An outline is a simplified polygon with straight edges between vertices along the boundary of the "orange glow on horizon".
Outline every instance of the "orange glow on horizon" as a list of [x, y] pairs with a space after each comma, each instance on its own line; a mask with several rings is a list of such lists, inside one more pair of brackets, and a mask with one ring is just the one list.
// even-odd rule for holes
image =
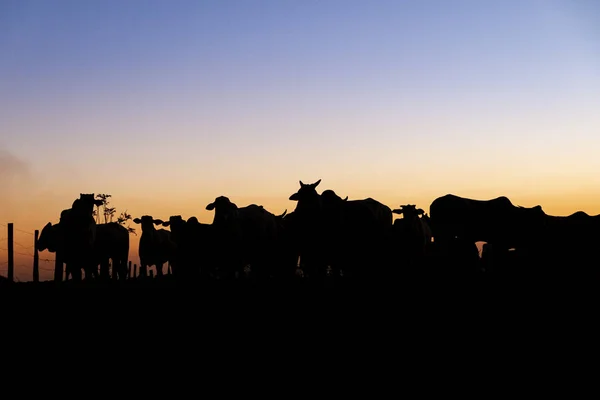
[[[57, 223], [60, 211], [69, 207], [75, 196], [60, 195], [25, 198], [13, 202], [13, 206], [21, 204], [23, 208], [13, 207], [10, 215], [3, 212], [0, 224], [0, 274], [6, 275], [7, 250], [7, 222], [13, 222], [15, 243], [15, 276], [22, 281], [32, 280], [33, 252], [33, 232], [36, 228], [40, 231], [47, 222]], [[195, 215], [201, 222], [212, 223], [213, 212], [204, 209], [218, 195], [197, 195], [184, 198], [174, 196], [168, 200], [164, 197], [148, 198], [123, 195], [119, 196], [114, 195], [110, 200], [112, 206], [116, 207], [118, 213], [127, 210], [134, 218], [146, 214], [165, 220], [171, 215], [181, 214], [185, 219]], [[508, 196], [514, 204], [529, 207], [539, 204], [543, 206], [546, 213], [552, 215], [568, 215], [581, 209], [591, 215], [600, 214], [600, 189], [596, 191], [586, 190], [582, 192], [566, 191], [561, 195], [557, 194], [542, 196], [536, 196], [530, 192], [519, 195]], [[289, 186], [289, 190], [281, 191], [281, 196], [229, 196], [231, 200], [240, 206], [251, 204], [260, 204], [273, 213], [279, 215], [287, 209], [288, 213], [295, 209], [296, 203], [287, 199], [297, 188], [297, 183]], [[425, 194], [409, 196], [404, 193], [395, 193], [389, 188], [370, 196], [395, 209], [401, 204], [414, 204], [429, 212], [429, 206], [433, 199], [447, 193], [432, 196], [428, 194], [429, 190], [424, 190]], [[54, 254], [45, 251], [39, 253], [40, 263], [40, 280], [53, 279], [54, 263], [45, 260], [54, 259]], [[141, 233], [140, 227], [129, 220], [129, 225], [137, 230], [137, 235], [130, 234], [130, 261], [139, 265], [138, 246]], [[487, 194], [482, 190], [475, 188], [456, 193], [465, 197], [484, 199], [496, 198], [500, 193], [491, 191]], [[355, 199], [369, 197], [364, 189], [353, 190], [335, 190], [340, 195]], [[329, 187], [323, 181], [319, 187], [319, 192]], [[305, 183], [312, 182], [306, 179]]]

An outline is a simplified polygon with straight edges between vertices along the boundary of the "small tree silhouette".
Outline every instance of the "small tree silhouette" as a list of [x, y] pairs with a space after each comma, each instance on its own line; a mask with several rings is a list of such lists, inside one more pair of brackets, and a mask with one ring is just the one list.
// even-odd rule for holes
[[[112, 222], [113, 217], [116, 211], [117, 210], [113, 207], [109, 207], [109, 201], [108, 199], [112, 197], [110, 194], [100, 194], [96, 195], [97, 199], [102, 201], [101, 207], [103, 208], [104, 223]], [[98, 207], [97, 220], [96, 222], [98, 223], [99, 212], [100, 206], [96, 206]]]
[[[99, 223], [100, 215], [100, 207], [102, 207], [102, 214], [104, 217], [104, 223], [113, 222], [114, 215], [116, 214], [116, 208], [108, 206], [110, 203], [108, 199], [113, 196], [109, 194], [97, 194], [96, 197], [97, 199], [102, 201], [101, 205], [97, 206], [97, 210], [94, 210], [93, 214], [96, 219], [96, 223]], [[127, 228], [128, 232], [132, 233], [137, 235], [136, 230], [129, 225], [125, 226], [125, 223], [130, 220], [132, 220], [132, 216], [125, 211], [120, 214], [117, 219], [117, 223]]]
[[[129, 220], [133, 220], [131, 215], [127, 213], [127, 209], [126, 211], [122, 212], [117, 219], [117, 221], [120, 225], [125, 226], [125, 222]], [[126, 226], [126, 227], [129, 232], [134, 234], [137, 235], [135, 228], [132, 228], [130, 225]]]

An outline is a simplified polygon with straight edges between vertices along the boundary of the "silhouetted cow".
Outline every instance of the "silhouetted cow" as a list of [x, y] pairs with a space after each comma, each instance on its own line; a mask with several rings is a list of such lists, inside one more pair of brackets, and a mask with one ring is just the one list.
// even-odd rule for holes
[[173, 262], [175, 275], [182, 281], [199, 278], [202, 269], [207, 275], [212, 267], [214, 257], [212, 245], [214, 241], [210, 235], [211, 229], [210, 224], [206, 224], [200, 223], [196, 217], [191, 217], [185, 222], [180, 215], [170, 216], [169, 221], [163, 222], [163, 226], [171, 227], [171, 237], [176, 246], [176, 250]]
[[300, 258], [300, 264], [305, 277], [312, 279], [323, 279], [326, 275], [327, 267], [337, 263], [333, 258], [334, 249], [327, 245], [328, 234], [327, 230], [327, 223], [321, 197], [315, 188], [320, 184], [321, 178], [313, 184], [305, 184], [299, 180], [300, 188], [297, 192], [290, 195], [289, 200], [297, 202], [295, 209], [287, 219], [286, 230], [288, 238], [294, 241], [294, 247]]
[[274, 256], [277, 243], [278, 225], [277, 218], [261, 206], [253, 204], [241, 208], [224, 196], [218, 196], [213, 203], [207, 204], [206, 209], [215, 211], [213, 222], [214, 231], [218, 239], [218, 247], [224, 257], [226, 275], [231, 277], [242, 273], [243, 267], [250, 264], [253, 275], [265, 277], [277, 274]]
[[171, 238], [171, 232], [164, 229], [156, 229], [153, 225], [160, 225], [164, 222], [159, 219], [155, 219], [151, 216], [145, 215], [140, 218], [136, 218], [132, 221], [137, 224], [141, 224], [142, 232], [139, 245], [140, 269], [140, 276], [147, 276], [147, 268], [153, 265], [156, 266], [157, 276], [163, 276], [163, 264], [167, 263], [171, 264], [176, 250], [176, 245]]
[[171, 234], [171, 239], [176, 245], [175, 251], [170, 263], [174, 275], [177, 276], [180, 268], [186, 268], [186, 264], [190, 261], [187, 259], [188, 253], [188, 249], [186, 248], [187, 240], [185, 231], [186, 227], [186, 221], [182, 219], [181, 215], [169, 216], [169, 221], [162, 222], [162, 226], [169, 227]]
[[103, 224], [98, 224], [96, 228], [96, 239], [94, 245], [94, 256], [95, 260], [100, 266], [100, 275], [108, 278], [109, 272], [109, 258], [112, 262], [112, 279], [126, 280], [128, 272], [128, 262], [130, 238], [127, 228], [115, 222], [110, 222]]
[[[299, 202], [294, 212], [299, 216], [301, 259], [307, 254], [316, 259], [318, 269], [328, 265], [332, 267], [335, 277], [341, 269], [346, 276], [355, 275], [372, 276], [382, 272], [389, 262], [392, 227], [392, 214], [390, 208], [371, 198], [356, 200], [341, 199], [333, 190], [326, 190], [320, 195], [315, 191], [321, 179], [314, 183], [305, 185], [300, 181], [300, 189], [290, 196], [290, 200]], [[313, 273], [318, 271], [313, 268]]]
[[544, 232], [531, 239], [529, 249], [536, 261], [536, 275], [556, 279], [576, 278], [578, 280], [592, 279], [597, 281], [600, 277], [600, 256], [597, 251], [598, 243], [600, 243], [600, 215], [591, 216], [582, 211], [578, 211], [568, 216], [556, 216], [544, 214]]
[[[109, 260], [112, 260], [113, 270], [112, 278], [126, 279], [129, 248], [129, 233], [127, 229], [115, 222], [96, 225], [96, 238], [94, 242], [93, 255], [95, 266], [101, 265], [101, 275], [106, 277], [108, 276]], [[38, 251], [48, 250], [50, 252], [55, 253], [57, 258], [62, 261], [63, 255], [64, 240], [61, 223], [53, 224], [49, 221], [41, 231], [36, 246]], [[73, 272], [67, 263], [66, 273], [66, 277]]]
[[475, 200], [448, 194], [434, 200], [430, 207], [431, 223], [436, 251], [442, 256], [450, 254], [451, 250], [449, 246], [465, 242], [465, 246], [472, 248], [471, 243], [482, 241], [493, 244], [498, 252], [512, 248], [525, 249], [530, 241], [544, 230], [544, 213], [540, 205], [529, 208], [513, 205], [509, 199], [503, 196], [489, 200]]
[[398, 244], [398, 252], [401, 259], [401, 264], [411, 267], [421, 268], [426, 267], [426, 262], [432, 250], [432, 232], [427, 222], [427, 218], [423, 218], [424, 211], [414, 205], [401, 205], [399, 209], [392, 210], [392, 213], [404, 216], [394, 221], [393, 227], [395, 240]]
[[276, 217], [278, 225], [278, 231], [276, 251], [277, 262], [280, 266], [281, 277], [286, 278], [291, 278], [301, 276], [303, 272], [299, 267], [298, 263], [300, 254], [296, 245], [296, 241], [295, 235], [297, 232], [294, 228], [296, 222], [297, 216], [294, 212], [287, 214], [287, 208], [284, 212]]
[[186, 270], [190, 277], [200, 277], [205, 278], [214, 277], [216, 272], [215, 267], [216, 263], [216, 259], [219, 255], [215, 250], [215, 246], [216, 240], [213, 233], [214, 227], [210, 224], [202, 223], [195, 217], [190, 217], [186, 222], [184, 232], [185, 236], [183, 253], [186, 265]]
[[93, 214], [94, 206], [102, 205], [102, 200], [98, 200], [94, 199], [94, 194], [85, 194], [81, 193], [80, 198], [75, 200], [70, 210], [62, 213], [60, 222], [63, 230], [64, 243], [63, 256], [64, 260], [67, 265], [72, 264], [71, 273], [74, 280], [81, 280], [81, 267], [85, 270], [87, 280], [97, 275], [97, 267], [94, 263], [94, 256], [93, 251], [96, 238], [96, 224]]

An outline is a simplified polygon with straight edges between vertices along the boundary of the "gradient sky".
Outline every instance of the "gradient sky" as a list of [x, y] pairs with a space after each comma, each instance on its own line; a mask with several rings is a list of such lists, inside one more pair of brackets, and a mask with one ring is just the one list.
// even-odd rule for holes
[[[296, 206], [287, 198], [299, 188], [298, 179], [306, 183], [322, 179], [320, 190], [329, 188], [352, 199], [373, 197], [392, 207], [411, 202], [427, 210], [434, 198], [449, 193], [483, 199], [506, 195], [516, 204], [527, 206], [541, 204], [549, 214], [564, 215], [579, 210], [600, 214], [600, 2], [593, 0], [404, 0], [151, 1], [1, 0], [0, 5], [0, 275], [6, 272], [6, 222], [15, 222], [16, 252], [31, 254], [32, 231], [57, 218], [82, 193], [110, 193], [116, 210], [166, 219], [173, 213], [211, 223], [213, 214], [203, 208], [216, 197], [224, 194], [240, 206], [258, 202], [277, 215]], [[17, 255], [16, 277], [31, 280], [31, 256]], [[136, 263], [139, 236], [132, 236], [131, 259]], [[51, 277], [51, 272], [41, 271], [42, 280]], [[47, 251], [40, 258], [54, 258]]]

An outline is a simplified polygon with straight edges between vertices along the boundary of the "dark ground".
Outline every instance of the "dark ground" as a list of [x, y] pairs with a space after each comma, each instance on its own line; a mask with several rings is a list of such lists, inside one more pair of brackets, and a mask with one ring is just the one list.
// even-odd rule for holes
[[[535, 284], [495, 280], [482, 276], [472, 279], [433, 277], [418, 277], [402, 280], [311, 282], [307, 280], [257, 282], [241, 280], [235, 281], [177, 282], [172, 275], [161, 278], [119, 281], [0, 283], [1, 330], [15, 338], [4, 342], [11, 349], [18, 339], [33, 349], [53, 347], [63, 354], [79, 353], [89, 355], [90, 349], [107, 348], [120, 360], [127, 354], [144, 354], [154, 357], [174, 357], [187, 362], [192, 353], [198, 362], [209, 353], [220, 359], [233, 351], [239, 356], [252, 349], [254, 362], [260, 363], [267, 353], [285, 358], [302, 349], [320, 355], [311, 362], [324, 363], [333, 348], [355, 361], [368, 355], [382, 363], [396, 362], [409, 352], [419, 359], [441, 355], [438, 351], [453, 351], [457, 369], [466, 348], [482, 357], [489, 357], [489, 350], [520, 346], [519, 355], [527, 354], [533, 343], [545, 343], [554, 337], [543, 351], [554, 355], [558, 345], [564, 346], [562, 332], [567, 331], [572, 336], [595, 321], [599, 303], [597, 287], [582, 282], [575, 286], [559, 282]], [[402, 350], [396, 361], [386, 358], [394, 348]]]

